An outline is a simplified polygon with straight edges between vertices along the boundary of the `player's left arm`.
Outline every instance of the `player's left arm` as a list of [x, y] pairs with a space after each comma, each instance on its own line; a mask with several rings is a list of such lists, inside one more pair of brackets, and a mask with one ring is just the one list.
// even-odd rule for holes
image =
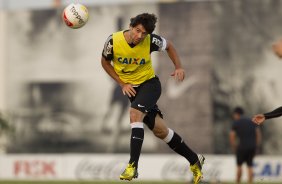
[[262, 136], [261, 131], [259, 127], [256, 127], [256, 145], [258, 149], [261, 144], [262, 138]]
[[231, 148], [234, 153], [236, 152], [236, 132], [233, 130], [231, 130], [229, 134], [229, 140]]
[[182, 67], [181, 63], [180, 58], [175, 48], [171, 42], [169, 41], [167, 41], [167, 45], [166, 50], [168, 54], [168, 55], [173, 63], [175, 67], [175, 69], [173, 73], [170, 75], [175, 77], [174, 78], [178, 81], [183, 81], [185, 77], [185, 72], [183, 68]]
[[185, 77], [185, 72], [183, 68], [182, 67], [180, 59], [175, 48], [171, 42], [160, 36], [155, 34], [151, 34], [151, 41], [150, 52], [159, 51], [166, 51], [168, 54], [175, 67], [175, 71], [170, 75], [175, 77], [174, 78], [178, 81], [183, 81], [183, 80]]

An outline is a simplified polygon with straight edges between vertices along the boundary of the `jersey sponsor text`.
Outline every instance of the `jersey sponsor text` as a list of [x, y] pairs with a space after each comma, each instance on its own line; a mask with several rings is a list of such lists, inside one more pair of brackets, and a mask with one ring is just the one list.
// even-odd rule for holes
[[144, 65], [146, 63], [144, 58], [140, 59], [141, 58], [128, 58], [124, 57], [126, 58], [120, 57], [119, 56], [117, 60], [121, 63], [124, 64], [129, 64]]

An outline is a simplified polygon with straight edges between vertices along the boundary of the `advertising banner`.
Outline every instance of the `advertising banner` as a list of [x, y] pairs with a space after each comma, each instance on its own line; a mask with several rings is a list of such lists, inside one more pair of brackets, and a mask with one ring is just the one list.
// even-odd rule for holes
[[[124, 154], [58, 154], [56, 155], [4, 155], [0, 156], [0, 180], [51, 180], [94, 181], [106, 181], [119, 180], [119, 176], [127, 164], [128, 159], [128, 155]], [[141, 156], [139, 164], [139, 176], [138, 180], [161, 181], [192, 181], [192, 174], [189, 168], [189, 163], [183, 158], [175, 155], [167, 154], [163, 154], [159, 155], [155, 154], [146, 154]], [[230, 155], [206, 155], [206, 162], [203, 167], [204, 181], [221, 182], [234, 181], [236, 171], [235, 158]], [[254, 169], [255, 181], [262, 181], [276, 182], [282, 180], [282, 172], [281, 167], [282, 161], [282, 157], [259, 156], [255, 160]], [[246, 173], [243, 178], [246, 182]]]

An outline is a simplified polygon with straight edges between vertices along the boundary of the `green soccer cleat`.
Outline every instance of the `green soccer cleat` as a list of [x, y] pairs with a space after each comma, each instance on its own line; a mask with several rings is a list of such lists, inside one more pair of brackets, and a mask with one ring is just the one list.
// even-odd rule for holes
[[201, 172], [202, 168], [203, 164], [204, 164], [205, 158], [203, 155], [198, 155], [198, 159], [199, 159], [194, 165], [190, 166], [190, 170], [191, 170], [193, 174], [193, 178], [194, 184], [198, 184], [203, 177], [202, 170]]
[[127, 166], [123, 172], [120, 176], [121, 181], [122, 180], [126, 180], [130, 181], [134, 178], [137, 178], [138, 177], [138, 173], [136, 167], [133, 166], [133, 162], [132, 164], [128, 164]]

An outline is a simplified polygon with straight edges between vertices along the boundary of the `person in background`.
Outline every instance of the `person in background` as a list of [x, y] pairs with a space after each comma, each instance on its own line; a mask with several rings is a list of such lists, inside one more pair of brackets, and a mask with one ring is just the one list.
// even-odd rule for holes
[[236, 107], [233, 111], [233, 112], [232, 116], [234, 121], [233, 122], [229, 137], [232, 150], [235, 153], [236, 157], [236, 163], [237, 167], [236, 176], [236, 183], [238, 184], [241, 182], [242, 172], [242, 167], [243, 163], [247, 163], [248, 179], [248, 183], [251, 184], [253, 181], [253, 160], [255, 156], [256, 152], [257, 149], [260, 144], [261, 140], [261, 133], [259, 128], [254, 124], [250, 118], [244, 116], [244, 112], [243, 108], [239, 107]]

